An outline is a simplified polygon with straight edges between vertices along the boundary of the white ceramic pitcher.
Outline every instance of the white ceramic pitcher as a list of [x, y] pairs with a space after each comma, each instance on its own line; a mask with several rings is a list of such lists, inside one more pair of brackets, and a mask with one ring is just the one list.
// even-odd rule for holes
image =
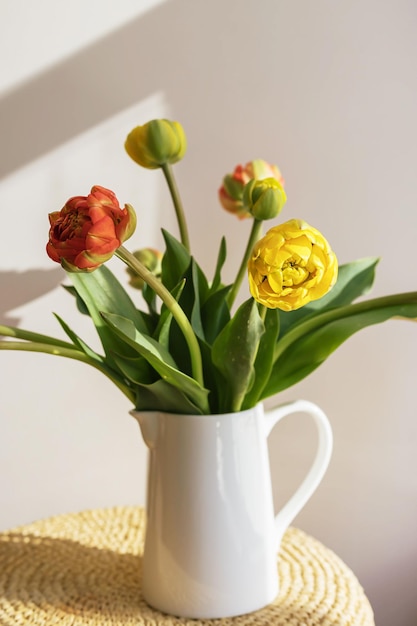
[[[143, 595], [148, 604], [159, 610], [173, 615], [192, 618], [219, 618], [244, 614], [262, 608], [274, 600], [278, 592], [277, 553], [283, 533], [316, 489], [328, 466], [332, 448], [332, 433], [328, 420], [320, 408], [308, 401], [297, 401], [264, 413], [263, 404], [239, 413], [199, 416], [135, 411], [130, 412], [139, 422], [143, 437], [149, 449], [149, 465], [147, 503], [147, 524], [143, 563]], [[296, 411], [312, 415], [318, 429], [319, 439], [316, 457], [306, 477], [296, 492], [278, 514], [274, 516], [267, 438], [274, 425], [287, 415]]]

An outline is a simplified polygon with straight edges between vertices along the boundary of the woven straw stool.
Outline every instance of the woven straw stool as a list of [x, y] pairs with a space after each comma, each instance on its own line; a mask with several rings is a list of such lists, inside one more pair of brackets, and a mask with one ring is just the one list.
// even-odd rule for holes
[[278, 562], [281, 589], [276, 601], [264, 609], [248, 615], [220, 620], [190, 620], [164, 615], [148, 607], [141, 597], [141, 556], [143, 547], [144, 511], [137, 507], [117, 507], [111, 509], [88, 511], [77, 514], [58, 516], [28, 525], [0, 534], [0, 625], [5, 626], [181, 626], [225, 625], [248, 626], [374, 626], [372, 609], [356, 578], [340, 559], [318, 542], [297, 529], [290, 528], [284, 536]]

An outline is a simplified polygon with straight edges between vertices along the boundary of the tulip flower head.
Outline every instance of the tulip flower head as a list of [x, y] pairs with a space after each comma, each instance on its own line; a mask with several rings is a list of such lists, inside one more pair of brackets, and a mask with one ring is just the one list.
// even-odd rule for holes
[[49, 257], [63, 266], [66, 271], [92, 271], [111, 258], [122, 243], [132, 235], [136, 226], [136, 216], [132, 207], [126, 203], [124, 210], [120, 208], [118, 200], [113, 192], [103, 187], [94, 186], [88, 196], [78, 196], [70, 198], [61, 210], [49, 214], [50, 227], [49, 238], [46, 249]]
[[182, 159], [186, 151], [187, 145], [186, 137], [183, 128], [180, 123], [163, 119], [155, 119], [142, 126], [135, 127], [129, 134], [125, 142], [125, 148], [127, 153], [137, 164], [148, 169], [155, 169], [169, 164], [173, 164]]
[[[134, 257], [140, 262], [158, 278], [160, 277], [162, 269], [162, 258], [163, 256], [161, 252], [152, 248], [144, 248], [133, 252]], [[140, 290], [144, 288], [145, 282], [133, 269], [128, 266], [126, 269], [129, 276], [129, 284], [133, 287]]]
[[287, 197], [281, 183], [274, 178], [266, 178], [259, 180], [253, 179], [244, 187], [243, 196], [243, 205], [255, 219], [262, 220], [271, 219], [277, 217], [286, 203]]
[[272, 178], [278, 181], [283, 189], [284, 185], [284, 180], [280, 171], [276, 165], [271, 165], [262, 159], [258, 159], [247, 163], [245, 166], [240, 165], [236, 166], [234, 172], [225, 176], [221, 187], [218, 192], [220, 202], [224, 209], [234, 214], [240, 219], [251, 217], [251, 213], [248, 208], [243, 202], [243, 195], [245, 186], [252, 180], [257, 181]]
[[336, 257], [323, 235], [317, 230], [301, 220], [294, 219], [270, 229], [255, 245], [248, 266], [250, 291], [254, 299], [269, 308], [276, 308], [286, 311], [295, 310], [325, 295], [335, 283], [338, 275], [338, 265]]

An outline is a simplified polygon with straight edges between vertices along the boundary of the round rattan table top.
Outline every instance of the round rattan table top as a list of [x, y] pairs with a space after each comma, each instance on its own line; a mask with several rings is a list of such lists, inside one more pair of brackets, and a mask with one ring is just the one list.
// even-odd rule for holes
[[283, 539], [278, 560], [280, 591], [276, 601], [264, 609], [247, 615], [219, 620], [190, 620], [164, 615], [147, 606], [141, 596], [141, 570], [145, 517], [143, 509], [136, 507], [117, 507], [59, 516], [40, 521], [0, 534], [0, 625], [6, 626], [181, 626], [219, 625], [254, 626], [374, 626], [372, 609], [355, 576], [337, 556], [316, 540], [294, 528], [289, 528]]

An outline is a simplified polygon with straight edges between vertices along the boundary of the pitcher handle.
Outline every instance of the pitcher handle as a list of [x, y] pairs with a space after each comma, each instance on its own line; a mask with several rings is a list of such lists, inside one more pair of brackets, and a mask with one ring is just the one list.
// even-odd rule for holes
[[268, 436], [275, 425], [282, 419], [292, 413], [300, 412], [308, 414], [313, 418], [317, 428], [319, 439], [315, 458], [308, 473], [296, 491], [275, 517], [275, 527], [277, 547], [279, 546], [282, 536], [292, 521], [313, 494], [320, 483], [326, 471], [331, 457], [333, 442], [332, 430], [326, 414], [312, 402], [300, 400], [277, 407], [265, 414], [266, 435]]

